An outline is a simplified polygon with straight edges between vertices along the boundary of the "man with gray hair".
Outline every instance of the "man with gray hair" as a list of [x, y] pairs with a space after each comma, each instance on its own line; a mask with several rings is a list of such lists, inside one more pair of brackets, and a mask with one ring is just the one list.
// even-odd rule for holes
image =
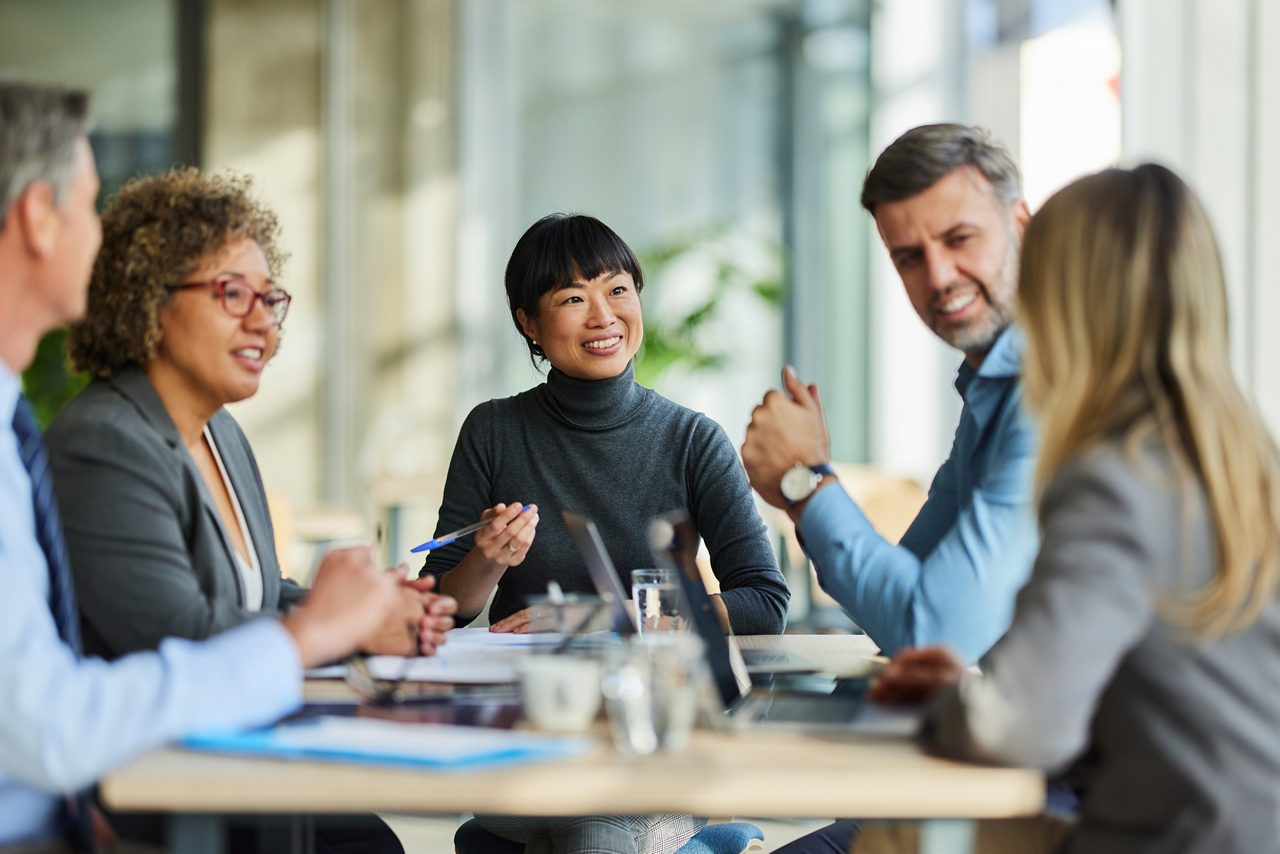
[[[1015, 325], [1019, 248], [1030, 213], [1022, 196], [1019, 172], [1008, 152], [983, 129], [955, 124], [933, 124], [906, 131], [880, 155], [865, 181], [860, 201], [872, 216], [915, 311], [936, 336], [965, 355], [955, 385], [964, 403], [951, 452], [932, 482], [927, 502], [896, 546], [879, 536], [831, 470], [828, 435], [817, 387], [803, 384], [789, 366], [782, 375], [787, 394], [773, 389], [754, 411], [741, 454], [752, 484], [767, 502], [787, 510], [822, 585], [888, 656], [908, 647], [944, 643], [972, 661], [987, 651], [1009, 626], [1015, 595], [1028, 577], [1037, 546], [1031, 491], [1036, 449], [1035, 432], [1021, 409], [1020, 368], [1023, 342]], [[778, 850], [789, 854], [846, 852], [858, 829], [854, 822], [838, 822]]]
[[101, 774], [138, 753], [195, 730], [252, 726], [272, 721], [300, 705], [302, 670], [347, 655], [397, 607], [396, 580], [376, 568], [368, 548], [345, 549], [317, 581], [304, 603], [282, 620], [258, 619], [200, 644], [170, 638], [157, 651], [130, 655], [111, 663], [81, 657], [78, 615], [42, 437], [19, 386], [19, 373], [31, 362], [41, 335], [83, 314], [89, 274], [102, 235], [94, 204], [99, 184], [86, 133], [89, 98], [82, 92], [0, 80], [0, 583], [5, 591], [0, 598], [0, 851], [51, 852], [93, 847], [94, 811], [83, 791]]
[[765, 500], [788, 511], [821, 584], [888, 655], [911, 646], [946, 642], [971, 660], [983, 654], [1008, 628], [1014, 597], [1029, 573], [1037, 542], [1030, 494], [1035, 455], [1034, 431], [1021, 411], [1020, 364], [1023, 340], [1014, 324], [1020, 240], [1030, 214], [1021, 196], [1019, 172], [1006, 150], [980, 128], [940, 123], [908, 130], [882, 153], [867, 176], [862, 194], [916, 313], [939, 338], [965, 355], [955, 384], [964, 404], [951, 453], [932, 481], [928, 500], [898, 545], [880, 538], [830, 468], [828, 436], [817, 388], [803, 384], [789, 367], [783, 372], [787, 394], [772, 390], [754, 412], [741, 453], [752, 483]]

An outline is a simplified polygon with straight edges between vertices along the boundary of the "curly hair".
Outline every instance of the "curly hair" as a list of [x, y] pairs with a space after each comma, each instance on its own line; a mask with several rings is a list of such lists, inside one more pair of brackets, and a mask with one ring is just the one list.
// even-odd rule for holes
[[189, 166], [129, 181], [110, 200], [102, 216], [103, 240], [91, 277], [85, 318], [71, 327], [67, 344], [72, 365], [96, 378], [107, 378], [130, 366], [144, 366], [154, 358], [161, 340], [160, 315], [171, 297], [170, 286], [179, 283], [234, 240], [253, 239], [262, 250], [274, 278], [288, 256], [278, 247], [279, 225], [275, 214], [250, 197], [251, 177], [232, 173], [207, 174]]

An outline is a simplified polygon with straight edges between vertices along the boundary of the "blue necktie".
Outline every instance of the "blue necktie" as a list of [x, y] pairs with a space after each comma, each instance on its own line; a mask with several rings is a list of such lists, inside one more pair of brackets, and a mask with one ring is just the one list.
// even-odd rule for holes
[[[31, 479], [37, 540], [46, 558], [50, 579], [50, 594], [49, 605], [60, 637], [79, 657], [81, 653], [79, 619], [65, 543], [53, 493], [48, 458], [38, 424], [27, 400], [20, 395], [12, 423], [22, 462]], [[69, 798], [67, 815], [68, 829], [88, 850], [92, 850], [91, 824], [86, 820], [91, 801], [87, 792], [80, 792]]]
[[38, 424], [27, 400], [19, 396], [13, 422], [13, 429], [18, 442], [20, 455], [32, 483], [35, 523], [38, 542], [46, 558], [50, 577], [50, 606], [60, 637], [79, 655], [81, 651], [78, 610], [76, 604], [65, 543], [53, 493], [48, 458]]

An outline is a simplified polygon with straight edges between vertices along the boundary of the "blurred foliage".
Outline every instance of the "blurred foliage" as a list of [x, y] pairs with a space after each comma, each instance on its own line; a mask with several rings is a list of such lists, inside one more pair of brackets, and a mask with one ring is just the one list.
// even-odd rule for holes
[[88, 384], [89, 378], [87, 374], [73, 372], [66, 356], [66, 329], [59, 329], [45, 335], [39, 343], [35, 357], [23, 375], [23, 388], [42, 427], [46, 427], [60, 409]]
[[[664, 373], [677, 368], [690, 372], [712, 371], [721, 367], [730, 354], [706, 348], [702, 333], [717, 316], [725, 298], [734, 293], [751, 293], [771, 307], [781, 307], [784, 296], [781, 249], [778, 244], [767, 244], [762, 247], [768, 254], [770, 275], [763, 276], [747, 266], [723, 228], [713, 228], [681, 236], [652, 246], [637, 254], [646, 279], [646, 292], [659, 290], [666, 274], [673, 265], [695, 254], [710, 262], [707, 266], [710, 283], [692, 284], [709, 296], [678, 318], [660, 319], [647, 310], [644, 323], [645, 339], [635, 365], [636, 380], [642, 385], [653, 388]], [[690, 284], [689, 275], [681, 275], [682, 283]]]

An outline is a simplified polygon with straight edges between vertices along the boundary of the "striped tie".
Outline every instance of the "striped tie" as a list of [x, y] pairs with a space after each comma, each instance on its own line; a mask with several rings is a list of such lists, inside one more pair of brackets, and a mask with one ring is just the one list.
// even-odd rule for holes
[[33, 493], [35, 522], [38, 542], [46, 558], [50, 579], [50, 606], [60, 637], [79, 655], [81, 651], [78, 612], [73, 589], [68, 557], [53, 493], [48, 460], [40, 430], [26, 397], [19, 397], [13, 421], [13, 428], [18, 442], [21, 459], [30, 476]]
[[[38, 542], [46, 558], [50, 579], [50, 594], [49, 605], [60, 637], [79, 657], [81, 653], [78, 610], [73, 589], [68, 557], [53, 493], [48, 458], [38, 424], [27, 400], [20, 395], [12, 424], [22, 462], [30, 477], [32, 485], [35, 523]], [[90, 822], [82, 820], [91, 804], [89, 792], [81, 792], [68, 797], [66, 818], [69, 831], [87, 851], [93, 849]]]

